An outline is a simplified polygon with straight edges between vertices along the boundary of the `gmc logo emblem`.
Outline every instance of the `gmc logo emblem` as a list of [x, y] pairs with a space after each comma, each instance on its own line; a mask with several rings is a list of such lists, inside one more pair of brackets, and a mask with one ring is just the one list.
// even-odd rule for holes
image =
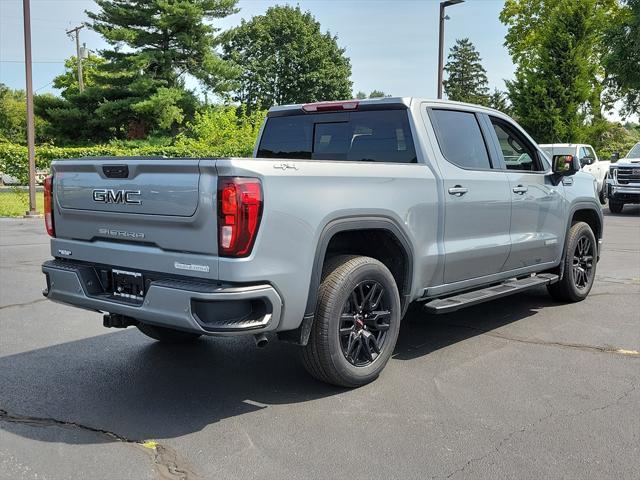
[[93, 199], [95, 202], [119, 204], [141, 204], [141, 200], [137, 197], [141, 196], [141, 190], [125, 190], [103, 189], [94, 189], [92, 192]]

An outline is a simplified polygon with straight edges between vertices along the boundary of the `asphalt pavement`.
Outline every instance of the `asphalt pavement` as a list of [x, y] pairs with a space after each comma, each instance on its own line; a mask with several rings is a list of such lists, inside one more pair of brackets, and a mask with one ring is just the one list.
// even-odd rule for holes
[[297, 347], [277, 342], [257, 350], [251, 338], [206, 339], [189, 346], [159, 346], [133, 328], [122, 330], [103, 329], [100, 314], [52, 303], [41, 296], [44, 281], [39, 265], [50, 256], [42, 220], [0, 219], [0, 479], [273, 479], [492, 478], [531, 479], [640, 478], [640, 207], [626, 206], [623, 215], [605, 215], [605, 247], [591, 294], [584, 302], [569, 305], [557, 304], [541, 288], [443, 316], [429, 316], [414, 311], [405, 319], [394, 356], [377, 382], [356, 390], [334, 388], [310, 379], [297, 359]]

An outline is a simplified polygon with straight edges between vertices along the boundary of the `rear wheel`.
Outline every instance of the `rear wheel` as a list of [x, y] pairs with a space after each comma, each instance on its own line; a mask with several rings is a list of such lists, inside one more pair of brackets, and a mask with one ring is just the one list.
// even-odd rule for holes
[[355, 387], [367, 384], [377, 378], [392, 354], [398, 337], [400, 318], [400, 298], [394, 278], [385, 265], [373, 258], [358, 256], [341, 256], [332, 260], [325, 269], [323, 279], [319, 289], [314, 321], [308, 344], [302, 350], [303, 363], [311, 375], [324, 382], [345, 387]]
[[145, 335], [162, 343], [185, 343], [197, 340], [202, 335], [183, 331], [142, 323], [138, 323], [137, 328]]
[[577, 302], [585, 299], [591, 290], [595, 277], [597, 261], [597, 243], [593, 232], [588, 224], [584, 222], [577, 222], [569, 229], [565, 246], [564, 270], [563, 277], [559, 282], [548, 286], [548, 290], [552, 297], [562, 302]]
[[621, 213], [623, 209], [624, 204], [621, 202], [616, 202], [610, 199], [609, 204], [609, 210], [613, 213]]

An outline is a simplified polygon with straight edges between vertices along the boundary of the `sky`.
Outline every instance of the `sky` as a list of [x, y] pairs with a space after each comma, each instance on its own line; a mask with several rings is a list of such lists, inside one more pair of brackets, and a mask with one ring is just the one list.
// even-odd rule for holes
[[[327, 30], [338, 37], [338, 42], [351, 60], [353, 91], [369, 92], [375, 89], [396, 96], [436, 97], [437, 79], [438, 17], [439, 0], [301, 0], [293, 1], [239, 0], [240, 13], [215, 21], [215, 26], [224, 30], [238, 25], [241, 19], [264, 13], [269, 6], [276, 4], [299, 4], [303, 10], [310, 10], [320, 23], [323, 31]], [[64, 59], [75, 54], [75, 44], [64, 32], [87, 20], [85, 10], [96, 10], [97, 6], [91, 0], [31, 0], [33, 67], [33, 88], [38, 93], [55, 92], [50, 85], [53, 77], [63, 72]], [[507, 28], [497, 19], [504, 2], [500, 0], [467, 0], [446, 10], [451, 20], [446, 21], [445, 36], [445, 53], [457, 39], [468, 37], [479, 51], [491, 88], [505, 89], [504, 80], [513, 78], [514, 65], [503, 43]], [[0, 81], [13, 88], [24, 88], [24, 54], [22, 16], [22, 0], [0, 0]], [[85, 28], [81, 32], [81, 40], [89, 49], [98, 51], [106, 45], [99, 35]]]

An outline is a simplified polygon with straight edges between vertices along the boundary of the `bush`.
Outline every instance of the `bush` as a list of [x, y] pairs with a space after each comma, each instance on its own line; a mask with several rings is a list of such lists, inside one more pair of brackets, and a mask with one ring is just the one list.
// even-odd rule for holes
[[186, 131], [178, 136], [176, 143], [178, 147], [201, 150], [215, 149], [222, 156], [250, 156], [263, 121], [266, 115], [266, 111], [255, 111], [247, 116], [245, 108], [215, 106], [195, 115], [193, 122], [188, 123]]
[[[155, 156], [178, 157], [246, 157], [251, 155], [265, 112], [257, 112], [248, 116], [244, 114], [244, 110], [233, 107], [212, 107], [203, 113], [197, 114], [194, 122], [188, 125], [187, 131], [178, 137], [175, 145], [149, 145], [132, 143], [99, 145], [84, 147], [60, 147], [49, 145], [36, 146], [36, 169], [49, 169], [52, 160], [96, 156]], [[0, 141], [0, 171], [17, 178], [22, 183], [28, 183], [28, 163], [27, 150], [25, 146]]]

